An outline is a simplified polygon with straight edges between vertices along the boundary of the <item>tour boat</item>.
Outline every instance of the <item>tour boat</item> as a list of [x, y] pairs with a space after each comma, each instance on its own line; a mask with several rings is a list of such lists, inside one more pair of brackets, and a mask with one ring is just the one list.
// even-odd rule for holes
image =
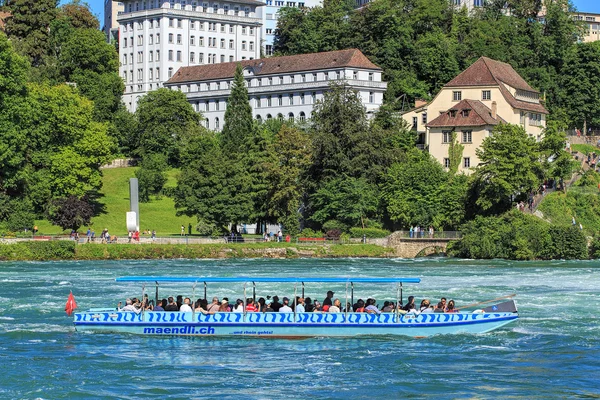
[[[393, 312], [376, 314], [348, 312], [333, 313], [325, 312], [288, 313], [274, 312], [220, 312], [212, 314], [204, 314], [200, 312], [174, 312], [152, 311], [130, 312], [114, 309], [92, 309], [74, 314], [74, 324], [77, 331], [88, 332], [106, 332], [151, 335], [204, 336], [253, 336], [297, 338], [302, 337], [316, 337], [372, 335], [401, 335], [415, 337], [426, 337], [439, 334], [481, 334], [497, 329], [518, 319], [518, 313], [515, 301], [510, 299], [476, 311], [448, 313], [407, 313]], [[354, 304], [354, 284], [391, 285], [390, 289], [395, 291], [396, 303], [402, 303], [403, 284], [420, 282], [420, 278], [312, 278], [230, 277], [192, 277], [131, 276], [117, 278], [116, 282], [139, 282], [155, 284], [157, 303], [159, 285], [170, 283], [192, 283], [194, 294], [197, 284], [203, 284], [205, 299], [209, 283], [241, 283], [240, 298], [246, 299], [250, 284], [252, 288], [252, 297], [256, 297], [256, 285], [263, 283], [293, 284], [293, 300], [297, 296], [304, 297], [305, 284], [310, 283], [326, 284], [334, 289], [345, 285], [345, 296], [336, 296], [344, 304]]]

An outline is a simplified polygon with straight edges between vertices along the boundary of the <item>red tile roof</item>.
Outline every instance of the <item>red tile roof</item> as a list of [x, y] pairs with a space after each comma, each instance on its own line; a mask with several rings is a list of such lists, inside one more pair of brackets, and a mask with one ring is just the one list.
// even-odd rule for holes
[[510, 64], [498, 61], [485, 57], [480, 57], [477, 61], [444, 86], [448, 87], [473, 86], [491, 85], [495, 86], [504, 83], [514, 88], [532, 92], [539, 93], [535, 89], [531, 88], [527, 82], [516, 72]]
[[244, 68], [251, 68], [255, 76], [263, 76], [275, 74], [348, 67], [376, 70], [382, 70], [374, 64], [358, 49], [349, 49], [336, 51], [288, 56], [275, 57], [251, 60], [247, 60], [224, 63], [193, 66], [180, 68], [166, 84], [224, 79], [229, 79], [233, 77], [237, 65], [241, 63]]
[[[494, 120], [491, 110], [479, 100], [468, 100], [466, 99], [459, 102], [446, 112], [440, 114], [439, 116], [428, 123], [426, 127], [476, 127], [488, 125], [495, 125], [506, 122], [498, 115]], [[450, 116], [450, 110], [456, 111], [455, 116], [454, 117]], [[468, 116], [463, 115], [463, 111], [468, 111]]]
[[480, 57], [477, 61], [445, 85], [445, 87], [492, 86], [499, 86], [502, 94], [513, 108], [539, 113], [548, 114], [548, 112], [542, 104], [538, 103], [534, 103], [518, 100], [506, 89], [505, 85], [518, 89], [535, 93], [539, 93], [528, 84], [513, 68], [510, 64], [498, 61], [485, 57]]

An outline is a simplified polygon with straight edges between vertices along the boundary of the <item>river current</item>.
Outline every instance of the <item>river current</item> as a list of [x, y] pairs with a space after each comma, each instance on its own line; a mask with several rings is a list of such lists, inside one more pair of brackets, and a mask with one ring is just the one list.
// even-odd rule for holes
[[[0, 376], [0, 399], [112, 398], [135, 399], [144, 398], [294, 399], [465, 398], [600, 398], [600, 261], [552, 262], [522, 262], [439, 259], [398, 260], [390, 259], [312, 259], [290, 260], [237, 259], [233, 260], [177, 260], [161, 261], [0, 263], [0, 360], [4, 371]], [[91, 307], [115, 306], [119, 300], [143, 294], [140, 284], [115, 282], [113, 278], [126, 275], [211, 276], [388, 276], [421, 277], [421, 283], [404, 287], [404, 297], [430, 298], [434, 304], [442, 296], [455, 300], [458, 306], [516, 293], [520, 320], [490, 334], [439, 336], [423, 339], [400, 337], [318, 338], [295, 340], [256, 338], [149, 337], [109, 334], [77, 333], [63, 309], [71, 289], [81, 311]], [[393, 286], [355, 285], [355, 298], [375, 297], [380, 305], [396, 296]], [[322, 301], [329, 288], [342, 300], [346, 294], [345, 285], [306, 284], [306, 296]], [[239, 284], [210, 284], [207, 296], [240, 298], [244, 295]], [[293, 296], [294, 286], [280, 283], [259, 285], [256, 297], [268, 295]], [[160, 297], [192, 294], [191, 285], [167, 285], [160, 288]], [[203, 287], [197, 286], [194, 297], [203, 296]], [[154, 299], [154, 286], [145, 289]]]

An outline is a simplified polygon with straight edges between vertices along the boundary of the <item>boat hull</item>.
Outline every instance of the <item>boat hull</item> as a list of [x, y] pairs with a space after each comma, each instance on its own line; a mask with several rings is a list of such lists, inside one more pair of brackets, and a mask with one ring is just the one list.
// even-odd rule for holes
[[75, 313], [74, 324], [77, 331], [87, 332], [114, 332], [141, 335], [176, 336], [253, 336], [276, 337], [352, 336], [365, 335], [401, 335], [415, 337], [425, 337], [440, 334], [456, 334], [461, 333], [476, 334], [485, 333], [499, 328], [518, 319], [518, 314], [510, 312], [490, 313], [435, 313], [416, 315], [397, 315], [393, 313], [372, 314], [360, 313], [246, 313], [220, 313], [205, 315], [200, 313], [170, 312], [149, 312], [141, 313], [108, 311], [110, 312], [89, 312]]

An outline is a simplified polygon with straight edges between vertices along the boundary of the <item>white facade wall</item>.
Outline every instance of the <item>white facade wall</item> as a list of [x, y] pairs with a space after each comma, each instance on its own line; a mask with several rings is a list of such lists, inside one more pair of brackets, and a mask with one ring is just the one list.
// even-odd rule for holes
[[[381, 71], [352, 68], [347, 67], [328, 70], [317, 70], [276, 74], [263, 76], [253, 76], [247, 68], [245, 72], [252, 112], [255, 119], [265, 120], [273, 118], [301, 121], [309, 119], [316, 102], [322, 99], [332, 81], [343, 80], [352, 88], [358, 91], [369, 117], [383, 104], [383, 95], [388, 84], [381, 81]], [[185, 93], [189, 101], [197, 112], [201, 112], [205, 120], [204, 124], [208, 129], [219, 130], [223, 128], [226, 104], [233, 78], [225, 80], [167, 84], [174, 90], [179, 90]]]
[[261, 21], [256, 12], [257, 5], [253, 2], [245, 3], [241, 1], [221, 2], [210, 2], [177, 0], [169, 1], [124, 1], [124, 10], [118, 18], [120, 32], [119, 39], [120, 74], [125, 83], [124, 103], [131, 113], [137, 109], [137, 101], [145, 94], [162, 86], [180, 67], [213, 63], [217, 63], [259, 58], [261, 39]]

